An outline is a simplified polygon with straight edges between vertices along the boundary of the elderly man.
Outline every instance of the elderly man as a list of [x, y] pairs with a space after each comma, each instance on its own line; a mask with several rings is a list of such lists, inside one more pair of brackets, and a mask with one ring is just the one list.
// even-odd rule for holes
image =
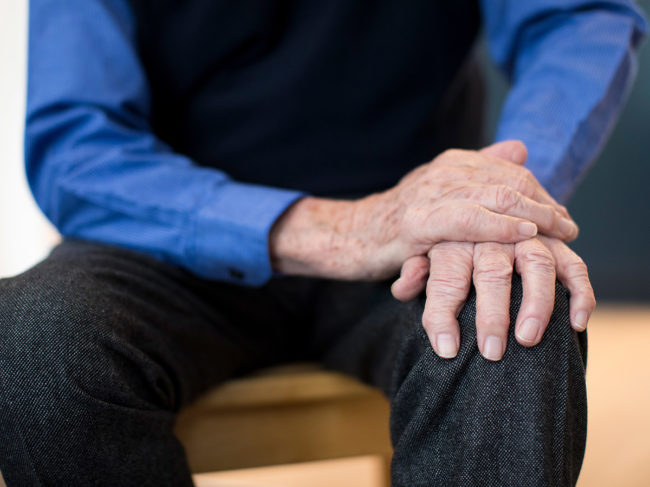
[[[176, 412], [207, 388], [255, 368], [295, 360], [315, 360], [380, 387], [391, 401], [391, 434], [395, 449], [392, 477], [395, 486], [461, 485], [466, 486], [573, 485], [580, 470], [586, 433], [585, 328], [595, 304], [585, 265], [566, 245], [579, 231], [561, 204], [602, 145], [633, 77], [636, 49], [646, 28], [643, 18], [629, 0], [537, 0], [317, 2], [186, 0], [31, 0], [26, 138], [27, 175], [37, 202], [66, 238], [46, 260], [22, 275], [0, 282], [0, 468], [8, 485], [190, 486], [191, 479], [182, 448], [171, 432]], [[481, 150], [481, 80], [471, 51], [482, 20], [494, 60], [514, 81], [502, 115], [496, 143]]]

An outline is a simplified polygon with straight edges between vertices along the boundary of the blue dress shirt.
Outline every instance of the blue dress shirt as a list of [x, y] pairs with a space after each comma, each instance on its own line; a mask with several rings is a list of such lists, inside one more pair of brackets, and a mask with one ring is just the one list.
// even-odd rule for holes
[[[30, 0], [28, 91], [25, 140], [27, 179], [39, 205], [64, 236], [71, 236], [128, 247], [180, 265], [202, 277], [248, 285], [261, 285], [272, 276], [267, 242], [269, 229], [281, 213], [305, 192], [237, 181], [218, 169], [200, 166], [155, 136], [151, 126], [151, 95], [146, 75], [136, 49], [136, 22], [127, 0]], [[530, 151], [527, 165], [553, 195], [563, 201], [601, 148], [626, 96], [635, 72], [635, 52], [646, 30], [645, 20], [630, 0], [481, 0], [481, 10], [494, 61], [506, 72], [513, 84], [503, 109], [497, 140], [521, 139]]]

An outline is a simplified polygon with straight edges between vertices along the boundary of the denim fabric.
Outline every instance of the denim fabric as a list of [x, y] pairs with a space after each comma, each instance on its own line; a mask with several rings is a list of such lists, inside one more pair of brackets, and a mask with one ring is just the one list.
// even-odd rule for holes
[[[316, 360], [381, 388], [392, 401], [391, 436], [395, 449], [392, 477], [394, 486], [559, 486], [575, 484], [584, 452], [586, 428], [585, 368], [586, 337], [569, 329], [567, 291], [558, 285], [555, 312], [542, 343], [531, 350], [519, 346], [512, 335], [503, 361], [496, 363], [485, 361], [477, 351], [474, 325], [475, 299], [473, 291], [460, 315], [463, 342], [457, 359], [441, 360], [432, 351], [420, 324], [423, 298], [404, 304], [391, 298], [388, 283], [351, 283], [301, 278], [277, 278], [258, 290], [203, 280], [183, 270], [127, 250], [69, 240], [56, 248], [47, 260], [22, 275], [0, 281], [0, 468], [8, 486], [192, 486], [182, 447], [172, 434], [175, 413], [207, 388], [260, 367], [296, 360]], [[521, 300], [521, 280], [513, 278], [513, 318]]]

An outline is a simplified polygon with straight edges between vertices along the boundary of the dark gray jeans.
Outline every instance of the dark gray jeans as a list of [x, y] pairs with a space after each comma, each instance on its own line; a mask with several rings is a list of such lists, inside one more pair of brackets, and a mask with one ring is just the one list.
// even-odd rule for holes
[[[70, 240], [55, 249], [48, 259], [20, 276], [0, 281], [0, 467], [8, 486], [191, 486], [191, 480], [182, 447], [172, 433], [176, 412], [203, 391], [227, 379], [266, 366], [291, 361], [314, 360], [380, 387], [392, 402], [390, 430], [395, 449], [392, 476], [394, 486], [559, 486], [575, 484], [580, 469], [586, 437], [585, 334], [576, 334], [569, 327], [567, 291], [558, 284], [554, 315], [541, 345], [529, 350], [517, 344], [511, 332], [505, 359], [495, 364], [484, 360], [477, 351], [474, 323], [475, 297], [473, 290], [461, 314], [462, 344], [458, 358], [443, 361], [434, 354], [420, 324], [424, 298], [402, 305], [391, 297], [388, 283], [349, 283], [299, 278], [278, 278], [258, 290], [202, 280], [182, 270], [129, 251]], [[514, 277], [511, 315], [515, 316], [521, 300], [521, 279]]]

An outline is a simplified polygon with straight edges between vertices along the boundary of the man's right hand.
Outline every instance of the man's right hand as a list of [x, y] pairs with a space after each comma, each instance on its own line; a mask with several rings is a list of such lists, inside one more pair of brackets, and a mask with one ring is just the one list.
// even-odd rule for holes
[[308, 197], [294, 204], [276, 223], [270, 234], [270, 250], [274, 269], [286, 274], [304, 275], [351, 280], [379, 280], [397, 274], [402, 264], [411, 257], [425, 255], [439, 241], [454, 241], [515, 243], [535, 236], [538, 232], [570, 242], [577, 236], [578, 229], [564, 208], [553, 200], [527, 169], [520, 165], [491, 154], [518, 153], [512, 160], [526, 160], [520, 153], [526, 149], [520, 142], [509, 141], [494, 145], [495, 151], [485, 150], [481, 152], [450, 150], [410, 172], [393, 188], [356, 201], [339, 201]]

